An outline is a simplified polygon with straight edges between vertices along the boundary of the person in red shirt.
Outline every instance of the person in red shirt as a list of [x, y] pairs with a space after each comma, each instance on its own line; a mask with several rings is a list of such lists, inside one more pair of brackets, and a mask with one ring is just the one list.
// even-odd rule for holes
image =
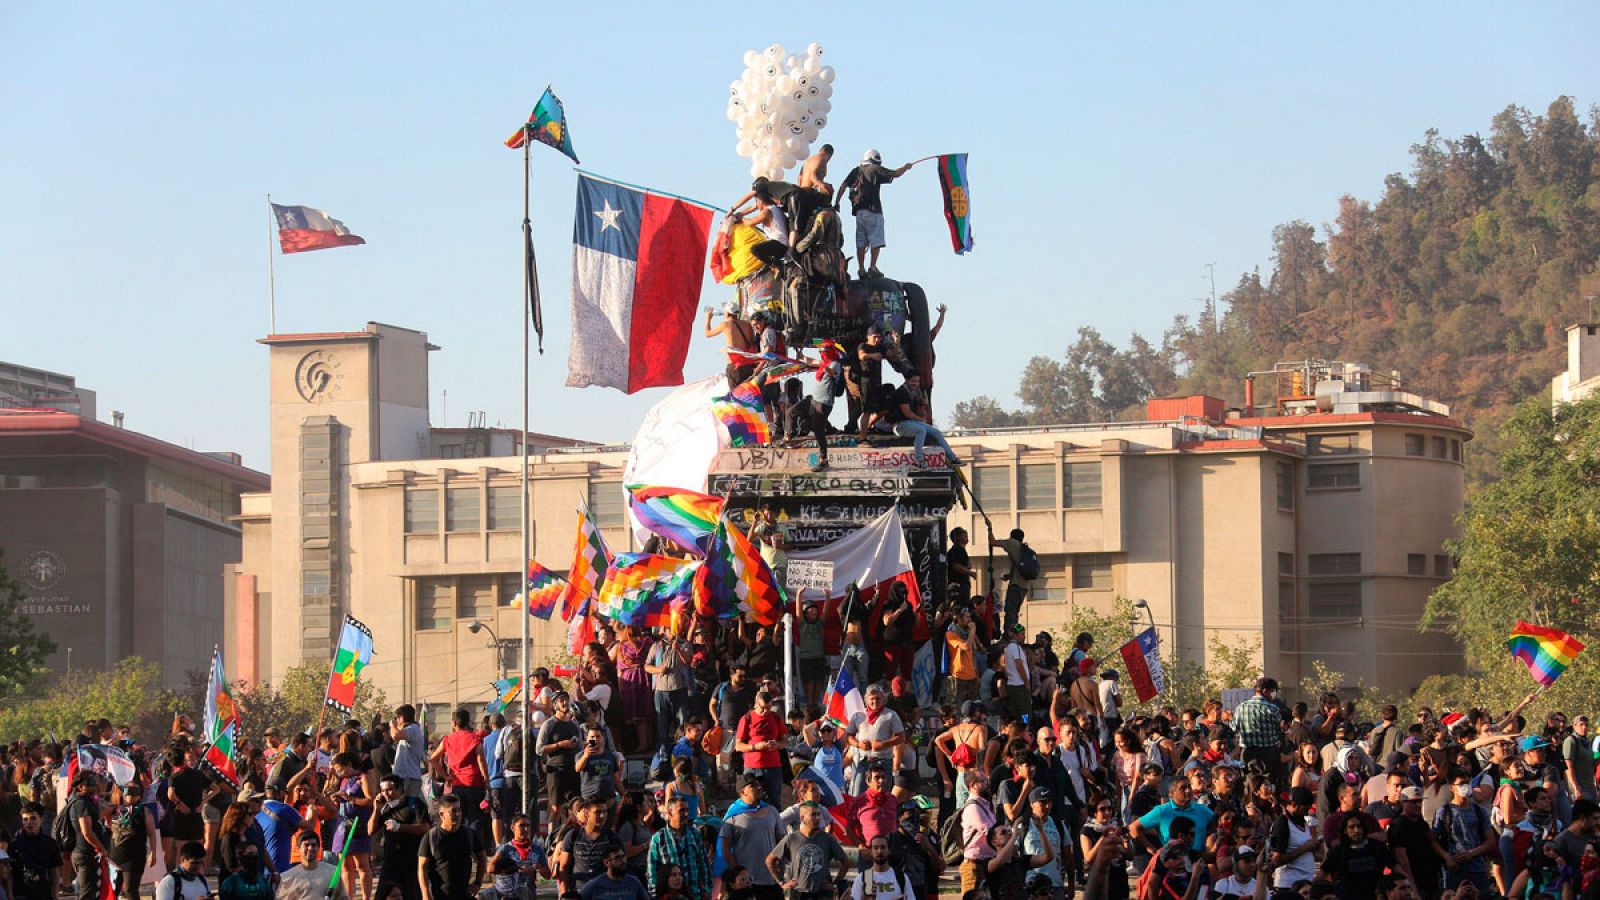
[[890, 781], [886, 772], [882, 767], [875, 766], [867, 771], [866, 790], [859, 799], [851, 818], [859, 834], [861, 847], [870, 846], [874, 837], [881, 836], [886, 838], [898, 828], [898, 802], [889, 789]]
[[447, 792], [460, 800], [464, 825], [478, 832], [481, 846], [490, 846], [489, 822], [487, 812], [487, 781], [486, 766], [482, 751], [482, 737], [472, 726], [470, 713], [464, 709], [457, 709], [453, 715], [453, 731], [444, 737], [429, 759], [433, 763], [443, 762], [446, 769]]
[[735, 749], [744, 754], [743, 761], [746, 774], [752, 774], [761, 778], [769, 801], [781, 807], [779, 800], [782, 788], [781, 751], [787, 730], [782, 718], [772, 710], [772, 696], [766, 692], [760, 692], [755, 697], [751, 711], [742, 717], [737, 724]]

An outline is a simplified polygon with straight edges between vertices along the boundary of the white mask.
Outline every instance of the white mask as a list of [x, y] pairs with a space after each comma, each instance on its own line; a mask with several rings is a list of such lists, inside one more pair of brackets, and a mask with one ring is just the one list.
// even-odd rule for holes
[[1470, 785], [1456, 785], [1453, 789], [1456, 796], [1461, 798], [1465, 798], [1469, 797], [1471, 793], [1471, 789]]

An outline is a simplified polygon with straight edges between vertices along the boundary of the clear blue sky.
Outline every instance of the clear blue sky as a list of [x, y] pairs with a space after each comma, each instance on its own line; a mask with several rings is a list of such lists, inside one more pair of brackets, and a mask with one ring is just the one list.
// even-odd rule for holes
[[[0, 11], [0, 198], [0, 359], [74, 374], [138, 430], [203, 450], [234, 449], [266, 469], [266, 363], [268, 234], [264, 198], [327, 208], [369, 244], [277, 259], [278, 331], [355, 330], [371, 319], [423, 329], [444, 349], [433, 358], [434, 422], [447, 389], [451, 426], [475, 409], [511, 426], [519, 417], [520, 154], [500, 146], [549, 82], [565, 101], [577, 150], [588, 169], [727, 205], [750, 181], [723, 108], [746, 48], [821, 42], [838, 75], [828, 139], [849, 160], [871, 145], [891, 164], [942, 151], [969, 151], [977, 252], [960, 258], [950, 252], [934, 173], [925, 166], [886, 190], [888, 274], [919, 282], [952, 313], [940, 346], [940, 407], [982, 392], [1010, 402], [1026, 357], [1061, 353], [1083, 323], [1120, 343], [1134, 329], [1156, 338], [1175, 313], [1199, 311], [1207, 262], [1215, 262], [1219, 293], [1254, 265], [1268, 269], [1270, 228], [1287, 220], [1329, 221], [1340, 193], [1375, 198], [1386, 174], [1408, 168], [1407, 149], [1431, 126], [1450, 136], [1483, 129], [1508, 102], [1540, 111], [1560, 93], [1585, 107], [1598, 100], [1600, 11], [1593, 3], [1326, 6], [1297, 4], [786, 4], [271, 4], [58, 4], [25, 1]], [[546, 303], [547, 355], [534, 361], [535, 430], [625, 440], [660, 389], [629, 398], [611, 390], [564, 388], [574, 175], [560, 155], [536, 146], [534, 215]], [[686, 374], [690, 380], [720, 367], [711, 342], [695, 339]], [[702, 306], [731, 295], [708, 280]]]

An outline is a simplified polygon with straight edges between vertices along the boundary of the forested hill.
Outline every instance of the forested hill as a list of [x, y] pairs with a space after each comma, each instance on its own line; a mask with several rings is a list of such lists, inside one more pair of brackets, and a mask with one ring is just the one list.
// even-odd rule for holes
[[1242, 403], [1242, 374], [1280, 360], [1313, 357], [1365, 361], [1379, 371], [1399, 370], [1412, 390], [1445, 401], [1479, 433], [1472, 456], [1475, 481], [1492, 477], [1498, 426], [1513, 405], [1543, 391], [1565, 364], [1565, 325], [1596, 320], [1600, 289], [1600, 106], [1581, 121], [1570, 98], [1561, 97], [1541, 117], [1513, 105], [1494, 117], [1487, 134], [1447, 138], [1430, 129], [1413, 149], [1410, 175], [1392, 174], [1377, 202], [1340, 197], [1331, 222], [1318, 227], [1296, 220], [1273, 229], [1273, 271], [1245, 273], [1219, 301], [1219, 316], [1177, 317], [1158, 343], [1135, 335], [1120, 349], [1086, 326], [1060, 358], [1034, 357], [1023, 370], [1015, 411], [982, 396], [955, 405], [954, 423], [973, 427], [1139, 417], [1146, 397], [1199, 391]]

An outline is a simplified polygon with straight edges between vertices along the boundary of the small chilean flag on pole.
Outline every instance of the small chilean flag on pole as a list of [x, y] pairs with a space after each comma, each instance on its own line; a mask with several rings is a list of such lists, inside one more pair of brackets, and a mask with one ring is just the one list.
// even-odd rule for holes
[[577, 188], [572, 275], [572, 329], [567, 387], [605, 386], [631, 393], [650, 387], [683, 385], [683, 368], [699, 299], [713, 208], [693, 201], [580, 173]]
[[273, 203], [272, 209], [278, 223], [281, 252], [287, 254], [345, 246], [366, 244], [364, 239], [351, 233], [341, 221], [331, 218], [322, 210], [304, 206], [286, 206]]
[[1138, 702], [1144, 704], [1164, 690], [1164, 677], [1159, 654], [1159, 643], [1154, 627], [1145, 630], [1120, 648], [1120, 653], [1135, 688]]
[[866, 710], [862, 695], [848, 667], [842, 666], [826, 699], [826, 715], [842, 726], [849, 725], [856, 714], [864, 714]]

